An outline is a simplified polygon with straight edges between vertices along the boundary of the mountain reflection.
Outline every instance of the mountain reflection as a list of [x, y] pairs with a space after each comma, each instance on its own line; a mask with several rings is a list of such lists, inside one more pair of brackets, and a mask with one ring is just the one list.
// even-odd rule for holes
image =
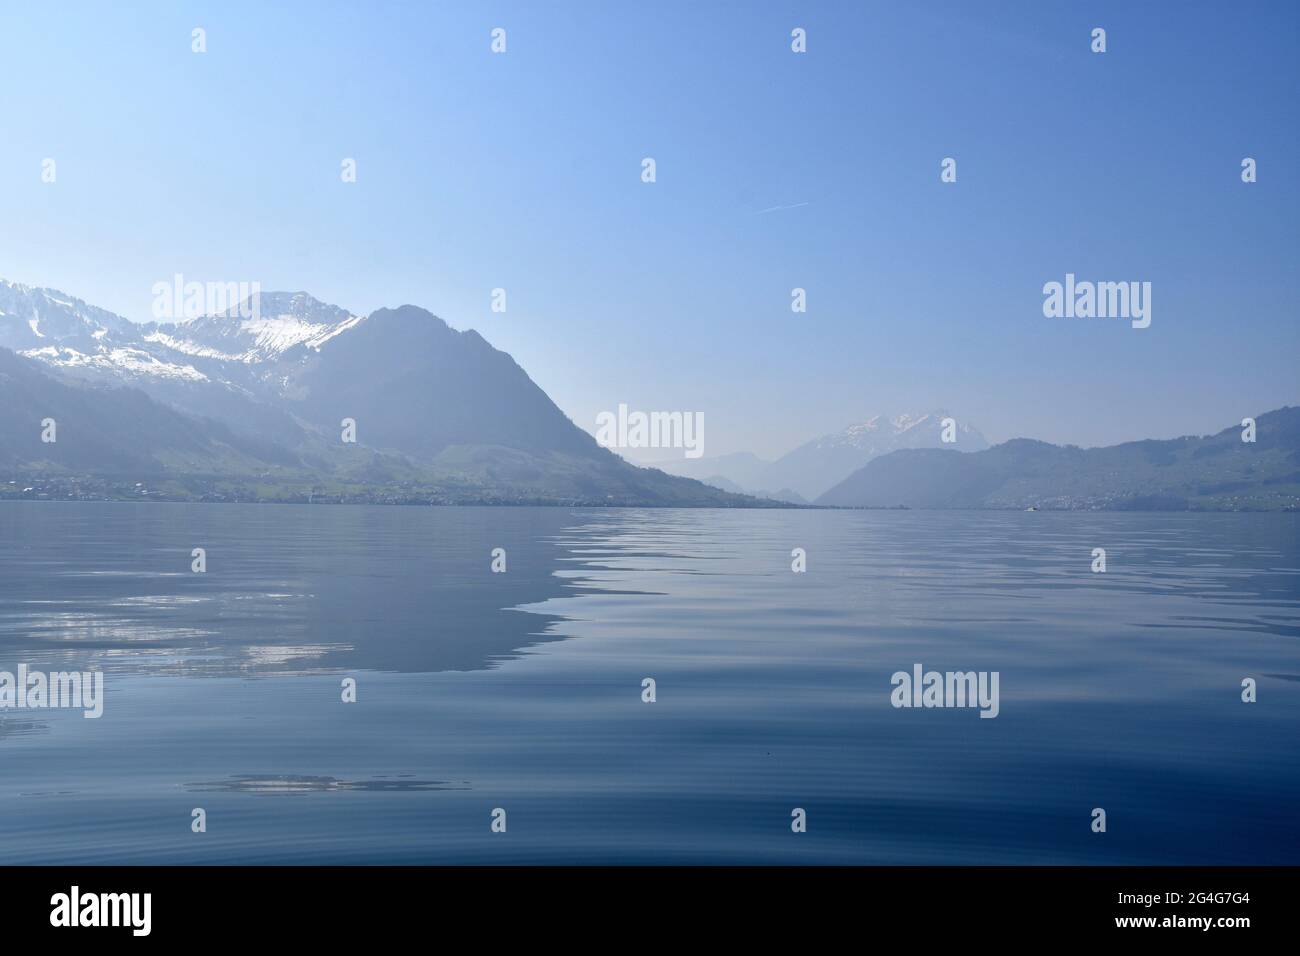
[[[342, 670], [421, 672], [482, 669], [512, 658], [529, 646], [563, 637], [549, 632], [555, 616], [514, 610], [579, 591], [554, 575], [561, 552], [554, 539], [577, 520], [565, 509], [173, 505], [96, 502], [58, 507], [40, 503], [9, 503], [0, 508], [0, 664], [26, 662], [34, 668], [205, 676], [287, 675]], [[207, 552], [207, 572], [192, 573], [190, 551], [199, 546]], [[506, 573], [491, 572], [491, 551], [506, 548]]]

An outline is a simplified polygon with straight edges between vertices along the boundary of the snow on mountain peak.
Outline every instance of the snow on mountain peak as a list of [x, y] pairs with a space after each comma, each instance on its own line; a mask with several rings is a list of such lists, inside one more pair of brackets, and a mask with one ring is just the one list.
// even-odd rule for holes
[[70, 370], [83, 370], [195, 382], [206, 381], [207, 377], [191, 365], [168, 362], [143, 349], [127, 347], [104, 349], [88, 354], [66, 347], [47, 346], [43, 348], [23, 350], [19, 354], [25, 357], [39, 360], [47, 364]]
[[217, 363], [236, 363], [244, 367], [271, 362], [300, 345], [314, 350], [364, 320], [337, 306], [322, 302], [304, 292], [258, 292], [256, 307], [248, 299], [226, 312], [183, 321], [137, 324], [61, 292], [0, 280], [0, 345], [28, 357], [73, 372], [102, 375], [125, 380], [154, 379], [199, 382], [214, 376], [223, 379], [234, 373], [228, 364], [223, 372]]
[[260, 292], [223, 313], [209, 315], [182, 323], [163, 323], [145, 334], [147, 340], [188, 355], [251, 364], [272, 360], [299, 345], [318, 350], [324, 343], [361, 322], [363, 318], [337, 306], [322, 302], [304, 292], [273, 292]]
[[319, 300], [305, 292], [259, 291], [224, 312], [204, 317], [205, 320], [240, 317], [245, 318], [255, 315], [266, 316], [288, 316], [315, 323], [326, 323], [343, 320], [350, 315], [345, 309]]
[[[883, 450], [919, 441], [928, 443], [930, 437], [937, 439], [942, 421], [950, 415], [942, 409], [922, 414], [906, 412], [888, 416], [878, 414], [866, 420], [815, 440], [816, 447], [825, 448], [841, 447]], [[966, 423], [959, 420], [956, 428], [960, 434], [973, 436], [982, 443], [982, 437]]]
[[890, 417], [878, 414], [860, 423], [851, 425], [839, 432], [827, 436], [822, 440], [828, 445], [852, 445], [856, 446], [876, 441], [882, 438], [899, 435], [921, 425], [934, 416], [932, 414], [918, 415], [903, 413]]
[[107, 337], [128, 338], [131, 324], [120, 317], [55, 290], [32, 287], [0, 279], [0, 345], [18, 351], [57, 344], [94, 350], [97, 342]]

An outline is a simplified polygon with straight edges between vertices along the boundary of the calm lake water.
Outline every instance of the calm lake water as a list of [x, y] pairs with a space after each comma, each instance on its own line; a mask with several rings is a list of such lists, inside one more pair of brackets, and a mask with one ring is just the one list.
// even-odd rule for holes
[[[103, 670], [104, 716], [92, 721], [71, 710], [0, 709], [0, 863], [570, 863], [1167, 864], [1300, 864], [1300, 515], [1245, 515], [509, 509], [29, 502], [0, 504], [0, 670]], [[890, 676], [919, 662], [927, 669], [1000, 672], [1000, 716], [982, 720], [975, 709], [894, 709]], [[1258, 703], [1241, 702], [1242, 678], [1258, 681]], [[491, 549], [506, 548], [507, 573], [491, 573]], [[791, 573], [791, 549], [807, 550], [807, 573]], [[341, 702], [342, 678], [357, 679], [357, 703]], [[191, 833], [192, 808], [207, 810], [207, 833]], [[194, 547], [207, 549], [207, 573], [190, 572]], [[1091, 832], [1092, 808], [1106, 808], [1107, 833]], [[1107, 549], [1107, 573], [1090, 572], [1095, 547]], [[807, 833], [790, 831], [794, 807], [807, 810]], [[507, 832], [490, 832], [495, 807], [507, 810]], [[657, 701], [642, 703], [642, 678], [656, 679]]]

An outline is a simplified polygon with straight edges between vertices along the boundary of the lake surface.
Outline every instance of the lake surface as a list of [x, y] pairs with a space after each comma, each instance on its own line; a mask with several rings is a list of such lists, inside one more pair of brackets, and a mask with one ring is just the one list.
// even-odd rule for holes
[[[1300, 864], [1300, 515], [610, 510], [8, 502], [0, 505], [0, 670], [103, 670], [104, 716], [85, 720], [77, 710], [0, 709], [0, 863], [429, 863]], [[1000, 714], [988, 720], [971, 708], [893, 708], [891, 674], [928, 669], [1000, 673]], [[191, 549], [206, 548], [207, 572], [191, 572]], [[807, 572], [791, 573], [792, 548], [806, 549]], [[1245, 677], [1257, 680], [1258, 703], [1241, 702]], [[193, 808], [207, 811], [207, 832], [190, 832]], [[492, 549], [506, 549], [507, 572], [491, 572]], [[791, 832], [792, 809], [806, 810], [807, 833]], [[357, 702], [340, 700], [344, 677], [356, 678]], [[506, 809], [507, 832], [491, 833], [491, 812]], [[1106, 548], [1107, 572], [1090, 571], [1096, 547]], [[1106, 833], [1090, 829], [1095, 807], [1107, 810]], [[656, 702], [641, 701], [644, 677], [656, 680]]]

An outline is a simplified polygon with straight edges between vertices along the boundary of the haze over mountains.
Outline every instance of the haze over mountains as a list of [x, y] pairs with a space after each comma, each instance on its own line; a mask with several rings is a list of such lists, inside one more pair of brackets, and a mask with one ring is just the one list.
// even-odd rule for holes
[[[1294, 509], [1300, 506], [1300, 409], [1286, 408], [1258, 415], [1256, 441], [1244, 443], [1235, 424], [1212, 436], [1083, 449], [1020, 438], [991, 448], [977, 428], [945, 411], [875, 417], [805, 443], [772, 463], [745, 453], [656, 463], [663, 469], [634, 467], [573, 424], [512, 358], [472, 331], [456, 331], [428, 311], [409, 305], [358, 316], [302, 293], [262, 292], [258, 316], [240, 308], [183, 321], [137, 324], [63, 293], [0, 281], [0, 497], [152, 497], [207, 500], [352, 501], [717, 506], [772, 506], [773, 500], [842, 507], [1123, 509]], [[342, 420], [356, 420], [356, 443], [342, 441]], [[57, 423], [57, 441], [42, 441], [45, 420]], [[941, 440], [949, 417], [956, 442]]]
[[873, 460], [820, 497], [817, 504], [858, 507], [1132, 510], [1295, 510], [1300, 507], [1300, 408], [1288, 407], [1257, 415], [1252, 442], [1242, 440], [1248, 430], [1238, 423], [1210, 436], [1140, 441], [1089, 449], [1018, 438], [970, 455], [939, 449], [904, 450]]
[[[961, 451], [978, 451], [989, 447], [983, 435], [969, 424], [941, 409], [923, 414], [901, 413], [890, 416], [880, 415], [809, 441], [770, 463], [749, 453], [657, 463], [657, 467], [674, 474], [697, 479], [726, 489], [798, 502], [812, 501], [871, 460], [904, 448], [949, 448]], [[943, 442], [943, 422], [950, 417], [955, 423], [952, 443]]]
[[[693, 481], [629, 465], [575, 426], [515, 362], [472, 331], [458, 332], [425, 310], [408, 305], [360, 317], [301, 293], [262, 293], [257, 318], [246, 308], [179, 322], [136, 324], [57, 291], [0, 282], [0, 348], [14, 350], [0, 355], [0, 465], [64, 480], [57, 488], [77, 496], [71, 478], [93, 476], [162, 496], [299, 500], [331, 498], [467, 502], [523, 502], [726, 506], [756, 503]], [[57, 442], [42, 443], [39, 423], [49, 417], [57, 422]], [[356, 420], [357, 442], [349, 445], [340, 438], [343, 418]]]

